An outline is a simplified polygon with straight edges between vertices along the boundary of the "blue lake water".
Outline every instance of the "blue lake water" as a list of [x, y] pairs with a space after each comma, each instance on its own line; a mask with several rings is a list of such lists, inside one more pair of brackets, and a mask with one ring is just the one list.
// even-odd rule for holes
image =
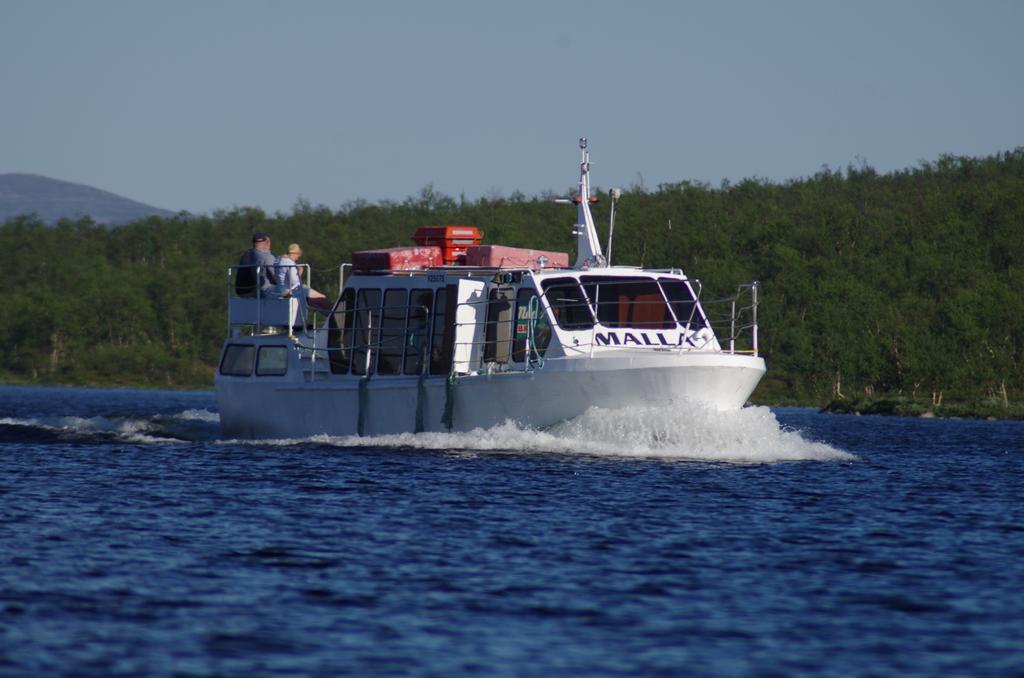
[[220, 440], [212, 393], [0, 387], [0, 674], [132, 674], [727, 675], [1007, 675], [1024, 673], [1024, 422], [954, 421], [820, 415], [812, 410], [752, 408], [732, 414], [657, 409], [591, 413], [548, 432], [523, 431], [511, 425], [472, 434], [242, 442]]

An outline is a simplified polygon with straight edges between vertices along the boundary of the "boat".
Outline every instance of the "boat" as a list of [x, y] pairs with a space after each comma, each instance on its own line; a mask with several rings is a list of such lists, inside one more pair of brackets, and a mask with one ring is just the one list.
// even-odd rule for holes
[[[482, 430], [510, 421], [521, 427], [543, 429], [579, 416], [591, 408], [615, 409], [653, 405], [683, 408], [689, 402], [723, 411], [742, 408], [767, 369], [757, 347], [757, 283], [738, 285], [734, 296], [708, 301], [701, 298], [702, 284], [679, 269], [650, 269], [612, 264], [603, 252], [591, 210], [590, 163], [586, 139], [580, 139], [579, 193], [560, 202], [575, 204], [577, 257], [570, 267], [568, 254], [482, 244], [483, 234], [472, 226], [428, 226], [417, 229], [414, 245], [353, 253], [352, 262], [339, 265], [340, 293], [327, 317], [305, 311], [301, 299], [271, 293], [239, 296], [233, 282], [242, 266], [228, 269], [228, 330], [215, 379], [222, 434], [231, 438], [294, 438]], [[608, 246], [611, 253], [615, 206], [622, 193], [612, 190]]]

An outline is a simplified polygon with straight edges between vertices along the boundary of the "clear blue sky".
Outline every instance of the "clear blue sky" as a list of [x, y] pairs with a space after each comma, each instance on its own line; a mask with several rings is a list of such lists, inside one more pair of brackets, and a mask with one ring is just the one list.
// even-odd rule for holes
[[590, 137], [594, 184], [604, 187], [695, 180], [713, 183], [753, 176], [783, 181], [864, 159], [882, 172], [915, 165], [943, 154], [983, 155], [1024, 146], [1024, 2], [849, 1], [763, 2], [535, 2], [420, 2], [96, 1], [0, 0], [0, 172], [28, 172], [91, 185], [164, 208], [199, 212], [245, 204], [288, 212], [299, 196], [334, 208], [353, 198], [400, 200], [431, 184], [454, 197], [564, 190], [576, 181], [577, 137]]

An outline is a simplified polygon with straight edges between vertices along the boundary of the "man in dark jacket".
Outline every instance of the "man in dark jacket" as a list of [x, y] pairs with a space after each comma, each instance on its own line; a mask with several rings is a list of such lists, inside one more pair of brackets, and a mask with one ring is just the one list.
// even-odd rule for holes
[[[261, 296], [266, 296], [277, 283], [274, 273], [275, 258], [271, 252], [271, 243], [270, 236], [264, 232], [255, 232], [252, 239], [252, 248], [244, 253], [239, 261], [239, 267], [236, 272], [235, 283], [236, 294], [241, 297], [257, 297], [257, 288], [261, 289]], [[256, 266], [260, 267], [258, 280]]]

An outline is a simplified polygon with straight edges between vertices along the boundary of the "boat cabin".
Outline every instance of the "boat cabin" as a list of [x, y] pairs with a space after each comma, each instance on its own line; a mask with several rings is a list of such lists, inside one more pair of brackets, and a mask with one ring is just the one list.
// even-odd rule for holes
[[[590, 357], [605, 351], [626, 349], [666, 351], [720, 349], [698, 299], [699, 287], [678, 271], [651, 272], [623, 266], [585, 271], [565, 268], [505, 268], [441, 265], [420, 270], [362, 269], [353, 272], [323, 327], [311, 333], [299, 332], [296, 342], [326, 357], [330, 375], [416, 375], [445, 376], [535, 369], [551, 358]], [[235, 299], [230, 300], [235, 328], [262, 323], [262, 328], [251, 327], [252, 334], [283, 334], [300, 315], [295, 299]], [[378, 251], [353, 255], [355, 263], [382, 262], [385, 257]], [[410, 259], [401, 255], [389, 258], [409, 264]], [[248, 313], [240, 313], [237, 304], [249, 304]], [[436, 253], [419, 254], [433, 262]], [[262, 319], [253, 315], [262, 309]]]

